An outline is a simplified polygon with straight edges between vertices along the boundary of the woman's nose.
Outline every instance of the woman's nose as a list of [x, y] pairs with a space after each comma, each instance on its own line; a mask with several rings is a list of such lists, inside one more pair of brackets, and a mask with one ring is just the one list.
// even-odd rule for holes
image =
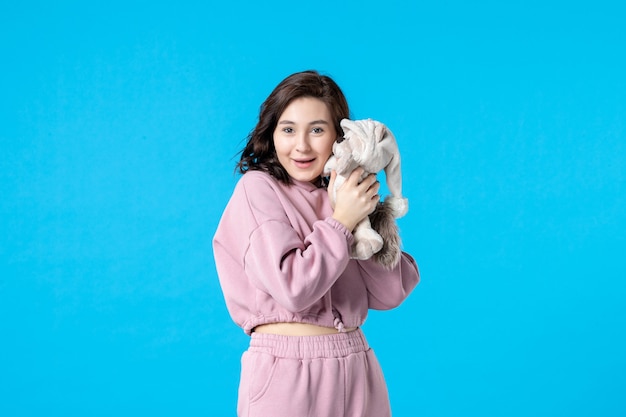
[[299, 135], [298, 135], [297, 139], [296, 148], [298, 151], [302, 152], [310, 150], [310, 145], [309, 138], [307, 133], [303, 133]]

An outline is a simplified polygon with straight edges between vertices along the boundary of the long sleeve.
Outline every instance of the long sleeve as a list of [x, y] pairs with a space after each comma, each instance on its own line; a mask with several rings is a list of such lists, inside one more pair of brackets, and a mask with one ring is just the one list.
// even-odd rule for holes
[[[309, 220], [303, 223], [302, 212], [319, 210], [314, 199], [308, 202], [299, 194], [296, 199], [285, 193], [273, 182], [269, 182], [266, 177], [249, 173], [236, 189], [223, 217], [220, 227], [238, 235], [239, 241], [228, 245], [243, 248], [241, 261], [246, 275], [253, 286], [268, 294], [288, 311], [297, 312], [305, 310], [325, 295], [343, 272], [349, 260], [349, 247], [353, 235], [342, 225], [330, 217], [320, 220], [308, 215]], [[304, 191], [306, 197], [311, 191]], [[219, 236], [228, 234], [223, 232]]]
[[255, 285], [260, 289], [270, 294], [277, 302], [290, 311], [296, 312], [305, 310], [327, 293], [345, 268], [349, 260], [345, 232], [342, 226], [332, 219], [315, 222], [312, 233], [302, 239], [289, 224], [276, 220], [266, 220], [254, 231], [250, 238], [250, 245], [245, 256], [245, 271]]
[[394, 308], [401, 304], [418, 284], [420, 278], [418, 266], [412, 256], [407, 253], [403, 252], [399, 264], [392, 270], [388, 270], [373, 261], [368, 260], [359, 262], [362, 277], [368, 292], [369, 308], [379, 310], [385, 310]]

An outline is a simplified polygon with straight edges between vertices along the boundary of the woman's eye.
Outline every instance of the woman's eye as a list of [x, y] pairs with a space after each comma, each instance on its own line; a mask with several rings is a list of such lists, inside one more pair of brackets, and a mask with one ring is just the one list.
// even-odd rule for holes
[[317, 127], [316, 127], [312, 129], [313, 133], [320, 134], [324, 132], [323, 128]]
[[293, 133], [293, 129], [290, 127], [286, 127], [281, 130], [285, 133]]

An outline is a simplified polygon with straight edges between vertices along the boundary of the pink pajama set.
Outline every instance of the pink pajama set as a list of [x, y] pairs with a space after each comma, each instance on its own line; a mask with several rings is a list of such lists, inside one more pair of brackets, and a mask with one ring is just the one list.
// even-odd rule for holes
[[[238, 417], [321, 417], [360, 416], [384, 417], [390, 415], [389, 399], [382, 371], [361, 330], [344, 333], [343, 328], [361, 327], [369, 309], [383, 310], [395, 308], [407, 297], [419, 281], [419, 272], [414, 259], [404, 252], [399, 263], [392, 271], [373, 262], [350, 259], [349, 250], [354, 236], [343, 225], [331, 218], [332, 210], [326, 189], [307, 182], [294, 181], [293, 185], [285, 185], [262, 171], [249, 171], [241, 177], [224, 211], [213, 240], [214, 257], [222, 291], [231, 317], [251, 337], [249, 349], [243, 354], [238, 405]], [[264, 323], [305, 323], [337, 328], [337, 334], [318, 336], [285, 336], [255, 333], [254, 328]]]

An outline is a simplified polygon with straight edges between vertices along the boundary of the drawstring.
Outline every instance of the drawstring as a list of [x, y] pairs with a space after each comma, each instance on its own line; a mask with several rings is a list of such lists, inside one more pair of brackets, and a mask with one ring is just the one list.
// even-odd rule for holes
[[333, 309], [333, 315], [335, 316], [334, 321], [334, 326], [338, 331], [339, 333], [343, 333], [345, 332], [345, 328], [344, 324], [341, 319], [341, 316], [338, 311], [334, 308]]
[[337, 332], [341, 333], [345, 332], [345, 328], [343, 323], [340, 318], [335, 318], [334, 321], [334, 327], [339, 331]]

